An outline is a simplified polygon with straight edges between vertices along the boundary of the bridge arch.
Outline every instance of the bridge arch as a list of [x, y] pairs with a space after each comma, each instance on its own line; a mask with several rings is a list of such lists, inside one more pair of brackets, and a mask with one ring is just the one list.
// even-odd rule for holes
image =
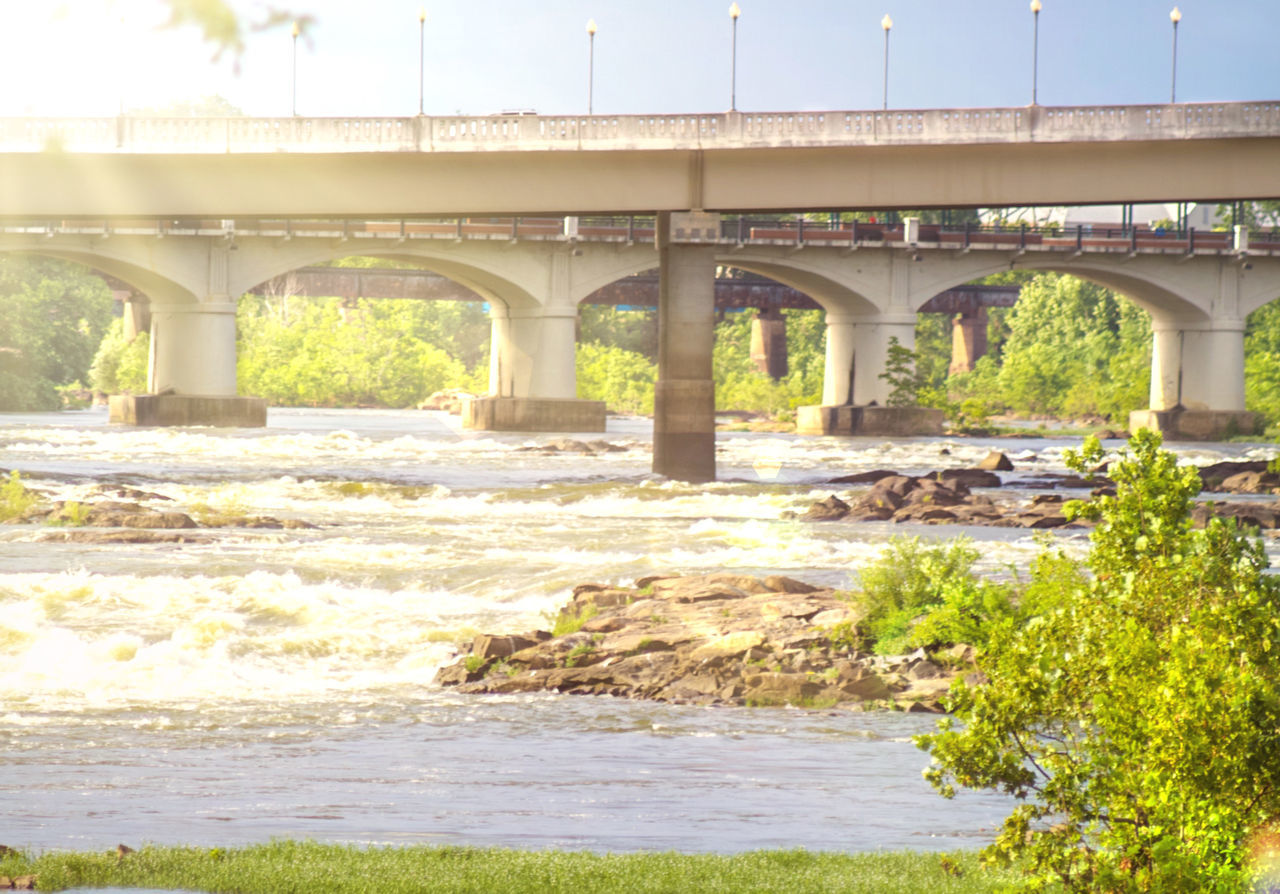
[[199, 300], [196, 288], [190, 283], [164, 275], [139, 263], [138, 259], [122, 253], [108, 252], [98, 248], [84, 249], [34, 243], [29, 245], [3, 246], [0, 250], [7, 254], [25, 254], [58, 259], [75, 263], [120, 280], [142, 294], [153, 297], [158, 303], [177, 304], [194, 304]]
[[344, 242], [339, 245], [318, 246], [300, 243], [296, 246], [274, 246], [263, 252], [250, 242], [248, 256], [234, 279], [233, 295], [240, 295], [264, 283], [303, 267], [329, 263], [347, 257], [368, 257], [421, 266], [469, 288], [493, 305], [515, 310], [528, 310], [540, 307], [543, 303], [538, 296], [537, 272], [513, 267], [514, 254], [495, 260], [470, 251], [463, 257], [446, 249], [433, 251], [417, 246], [384, 247], [372, 244], [367, 252], [357, 243]]
[[937, 294], [976, 279], [1014, 269], [1041, 272], [1056, 272], [1080, 277], [1123, 295], [1158, 320], [1162, 319], [1207, 322], [1213, 318], [1211, 296], [1202, 296], [1189, 292], [1184, 284], [1170, 277], [1146, 271], [1119, 269], [1115, 266], [1086, 262], [1077, 263], [1057, 258], [1017, 260], [1016, 266], [992, 261], [944, 269], [941, 275], [926, 277], [917, 288], [914, 281], [910, 306], [916, 311]]

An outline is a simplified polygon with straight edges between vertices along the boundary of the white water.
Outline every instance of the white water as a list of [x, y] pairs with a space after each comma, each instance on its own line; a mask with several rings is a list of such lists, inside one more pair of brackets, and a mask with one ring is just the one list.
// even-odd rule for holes
[[[880, 466], [913, 471], [973, 464], [996, 443], [915, 439], [897, 442], [725, 434], [717, 440], [721, 482], [700, 488], [651, 477], [647, 422], [612, 419], [606, 439], [626, 450], [594, 456], [523, 451], [553, 438], [462, 433], [452, 418], [437, 413], [274, 411], [261, 432], [108, 427], [100, 410], [81, 413], [0, 417], [0, 463], [56, 499], [80, 499], [97, 483], [125, 484], [171, 498], [157, 508], [261, 514], [311, 521], [316, 530], [220, 530], [187, 544], [71, 544], [42, 542], [46, 526], [0, 527], [0, 801], [7, 845], [105, 847], [124, 842], [223, 844], [290, 836], [373, 843], [431, 841], [608, 849], [668, 848], [728, 851], [775, 845], [845, 850], [978, 844], [1006, 807], [990, 795], [943, 802], [919, 778], [926, 759], [908, 740], [933, 724], [928, 717], [759, 709], [705, 709], [566, 697], [466, 698], [433, 687], [434, 674], [475, 632], [533, 629], [584, 581], [626, 583], [653, 572], [779, 573], [844, 588], [897, 529], [885, 524], [807, 524], [779, 517], [833, 491], [824, 479]], [[1037, 548], [1024, 531], [971, 528], [993, 571], [1025, 562]], [[999, 442], [1028, 472], [1062, 471], [1063, 440]], [[1248, 450], [1201, 447], [1191, 450], [1201, 462]], [[921, 528], [904, 532], [948, 537], [956, 528]]]

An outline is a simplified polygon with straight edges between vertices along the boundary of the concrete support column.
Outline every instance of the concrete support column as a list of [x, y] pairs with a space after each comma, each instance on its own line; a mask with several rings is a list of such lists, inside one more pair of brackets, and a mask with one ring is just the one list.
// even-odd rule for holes
[[1245, 410], [1244, 369], [1244, 321], [1216, 321], [1210, 329], [1184, 330], [1182, 345], [1182, 403], [1185, 408], [1232, 412]]
[[855, 346], [853, 392], [853, 404], [858, 405], [871, 405], [886, 406], [892, 387], [888, 382], [880, 377], [885, 371], [889, 353], [890, 339], [896, 337], [899, 344], [908, 349], [914, 350], [915, 328], [915, 313], [910, 313], [864, 317], [855, 325]]
[[151, 335], [148, 380], [148, 389], [152, 394], [170, 391], [178, 395], [236, 396], [236, 307], [234, 301], [222, 303], [153, 305], [151, 309]]
[[463, 428], [483, 430], [545, 432], [603, 432], [606, 426], [606, 407], [602, 401], [578, 400], [576, 396], [576, 307], [560, 305], [546, 308], [509, 308], [495, 304], [491, 310], [491, 352], [488, 396], [464, 401], [462, 420]]
[[[653, 472], [685, 481], [706, 481], [715, 479], [714, 383], [712, 377], [715, 305], [714, 296], [715, 244], [696, 244], [699, 234], [705, 232], [713, 239], [719, 226], [715, 215], [664, 212], [659, 214], [656, 228], [659, 253], [659, 370], [655, 393], [654, 444]], [[681, 238], [681, 243], [673, 243], [673, 237]]]
[[122, 303], [123, 335], [126, 341], [132, 341], [140, 332], [149, 332], [151, 323], [151, 309], [150, 302], [143, 296], [131, 292], [129, 296]]
[[951, 375], [972, 371], [976, 363], [987, 351], [987, 332], [988, 316], [986, 307], [980, 307], [973, 311], [960, 313], [952, 321], [952, 357], [949, 369]]
[[517, 344], [528, 350], [529, 364], [528, 395], [540, 398], [571, 400], [576, 398], [576, 308], [550, 308], [543, 311], [525, 316], [513, 314], [511, 321], [513, 337]]
[[1151, 368], [1150, 409], [1160, 411], [1172, 410], [1182, 403], [1182, 355], [1183, 331], [1175, 324], [1153, 321], [1153, 338]]
[[779, 310], [775, 309], [761, 310], [752, 321], [750, 349], [750, 359], [758, 370], [777, 380], [787, 375], [788, 369], [788, 356], [786, 334], [786, 321]]
[[496, 307], [490, 312], [492, 321], [489, 395], [496, 397], [574, 399], [576, 395], [575, 338], [576, 310], [571, 308], [547, 310], [511, 310]]
[[885, 372], [890, 338], [895, 336], [903, 347], [914, 349], [915, 314], [866, 316], [828, 313], [827, 318], [827, 334], [824, 375], [823, 406], [886, 404], [892, 387], [879, 376]]
[[514, 377], [512, 369], [512, 350], [509, 312], [505, 305], [491, 303], [489, 312], [491, 323], [491, 339], [488, 395], [492, 397], [514, 397]]
[[826, 318], [826, 341], [822, 406], [838, 406], [852, 403], [855, 348], [855, 316], [827, 313]]

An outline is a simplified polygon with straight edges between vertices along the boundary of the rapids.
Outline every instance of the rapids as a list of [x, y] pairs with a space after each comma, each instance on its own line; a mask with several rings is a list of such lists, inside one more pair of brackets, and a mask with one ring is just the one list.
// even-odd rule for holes
[[[273, 410], [263, 431], [110, 427], [102, 409], [58, 414], [0, 414], [0, 464], [52, 498], [77, 500], [102, 483], [128, 485], [172, 499], [162, 505], [193, 514], [228, 512], [303, 519], [319, 526], [308, 530], [221, 530], [184, 545], [43, 543], [44, 525], [0, 527], [0, 803], [8, 846], [107, 848], [118, 842], [223, 845], [287, 836], [360, 843], [438, 842], [623, 850], [735, 851], [764, 847], [852, 850], [977, 846], [1008, 807], [996, 796], [971, 794], [944, 803], [920, 779], [926, 760], [909, 738], [933, 725], [928, 716], [768, 709], [709, 709], [570, 697], [463, 698], [434, 688], [433, 675], [477, 631], [519, 631], [542, 626], [578, 582], [627, 583], [644, 574], [742, 570], [846, 588], [892, 534], [974, 537], [992, 574], [1025, 564], [1038, 546], [1023, 530], [803, 523], [779, 517], [831, 492], [825, 478], [885, 466], [914, 473], [974, 463], [995, 445], [1013, 455], [1022, 474], [1063, 470], [1062, 451], [1072, 440], [849, 439], [722, 433], [716, 442], [721, 481], [702, 487], [651, 477], [648, 421], [611, 418], [605, 440], [625, 449], [594, 455], [539, 452], [554, 437], [462, 432], [454, 418], [435, 412]], [[1191, 445], [1178, 449], [1198, 462], [1270, 453], [1240, 445]], [[1079, 532], [1058, 537], [1070, 550], [1083, 550], [1087, 540]]]

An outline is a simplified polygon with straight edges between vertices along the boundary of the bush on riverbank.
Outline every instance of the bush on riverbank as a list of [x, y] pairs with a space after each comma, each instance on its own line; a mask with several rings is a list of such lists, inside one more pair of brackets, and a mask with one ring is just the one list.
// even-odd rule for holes
[[345, 894], [424, 894], [428, 892], [545, 892], [549, 894], [616, 894], [620, 892], [776, 892], [825, 894], [834, 891], [874, 894], [978, 894], [997, 891], [1013, 877], [1009, 873], [979, 870], [974, 853], [928, 854], [907, 852], [854, 854], [811, 853], [803, 850], [750, 852], [736, 855], [703, 855], [667, 853], [604, 854], [461, 847], [363, 848], [347, 846], [281, 841], [243, 848], [143, 848], [118, 859], [117, 854], [50, 852], [33, 859], [13, 855], [0, 860], [0, 876], [38, 875], [40, 890], [54, 891], [76, 886], [131, 886], [254, 894], [289, 894], [293, 892], [341, 891]]
[[[1130, 454], [1109, 468], [1117, 493], [1083, 506], [1079, 512], [1098, 521], [1086, 575], [1067, 558], [1050, 552], [1033, 570], [1029, 592], [1034, 596], [1018, 624], [995, 624], [977, 662], [989, 681], [976, 685], [956, 684], [949, 705], [956, 718], [917, 742], [935, 759], [927, 777], [946, 798], [959, 787], [1000, 789], [1022, 800], [984, 855], [990, 863], [1025, 860], [1031, 889], [1060, 884], [1071, 891], [1241, 891], [1247, 883], [1248, 838], [1280, 817], [1280, 581], [1264, 573], [1268, 563], [1257, 535], [1215, 518], [1202, 531], [1191, 528], [1190, 509], [1201, 478], [1159, 447], [1159, 437], [1144, 430], [1131, 441]], [[1068, 453], [1068, 464], [1081, 473], [1103, 459], [1099, 442], [1090, 438], [1081, 454]]]

